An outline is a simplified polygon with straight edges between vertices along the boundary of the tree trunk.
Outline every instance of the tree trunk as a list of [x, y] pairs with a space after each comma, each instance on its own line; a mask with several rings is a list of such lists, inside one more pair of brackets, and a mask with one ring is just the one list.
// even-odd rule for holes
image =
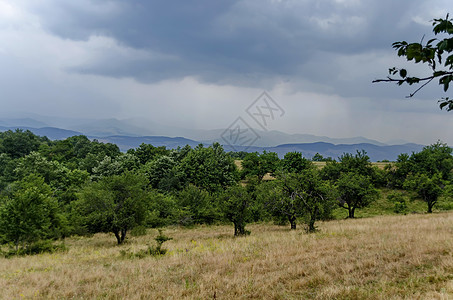
[[122, 243], [120, 233], [120, 232], [116, 230], [114, 231], [113, 232], [117, 240], [117, 244], [120, 245]]
[[434, 205], [432, 202], [427, 202], [428, 206], [428, 211], [426, 212], [431, 213], [432, 213], [432, 209]]
[[234, 235], [237, 236], [246, 235], [245, 226], [245, 224], [237, 222], [238, 223], [234, 223], [234, 232], [235, 230]]
[[354, 218], [354, 215], [355, 207], [348, 207], [348, 211], [349, 215], [348, 213], [348, 218]]
[[316, 229], [314, 225], [315, 223], [315, 218], [312, 216], [310, 219], [309, 223], [308, 232], [310, 232], [311, 233], [316, 231]]
[[126, 229], [122, 229], [121, 232], [121, 238], [120, 236], [121, 240], [121, 243], [123, 243], [125, 239], [127, 230]]
[[291, 230], [296, 230], [296, 218], [294, 217], [290, 217], [289, 219], [291, 226]]
[[311, 233], [316, 231], [316, 229], [314, 225], [318, 214], [318, 207], [315, 207], [314, 211], [310, 214], [310, 217], [308, 231], [309, 232]]

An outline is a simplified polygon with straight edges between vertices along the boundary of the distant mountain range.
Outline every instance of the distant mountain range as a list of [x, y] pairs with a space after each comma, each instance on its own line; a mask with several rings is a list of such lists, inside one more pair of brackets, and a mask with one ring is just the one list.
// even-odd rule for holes
[[[142, 142], [156, 146], [165, 146], [171, 149], [188, 145], [193, 147], [199, 144], [209, 145], [215, 142], [226, 143], [220, 138], [225, 129], [209, 130], [182, 129], [155, 124], [152, 130], [141, 127], [140, 122], [136, 120], [119, 120], [115, 119], [95, 120], [79, 120], [75, 119], [67, 121], [68, 127], [63, 127], [65, 119], [51, 118], [38, 119], [32, 118], [0, 118], [0, 131], [20, 129], [29, 130], [38, 135], [47, 137], [53, 140], [63, 139], [77, 135], [85, 135], [92, 139], [117, 144], [122, 151], [138, 147]], [[422, 150], [423, 145], [408, 143], [404, 140], [394, 141], [400, 145], [388, 144], [362, 137], [344, 138], [332, 138], [307, 134], [289, 134], [278, 131], [264, 131], [256, 130], [260, 138], [251, 146], [247, 148], [239, 145], [224, 145], [226, 151], [233, 151], [262, 152], [263, 150], [275, 152], [282, 158], [287, 152], [296, 151], [301, 152], [305, 157], [310, 158], [317, 153], [327, 157], [337, 158], [344, 153], [354, 153], [361, 150], [365, 150], [372, 161], [385, 160], [395, 160], [400, 153], [409, 153]]]
[[135, 148], [139, 147], [141, 143], [150, 144], [156, 147], [164, 146], [169, 149], [175, 149], [179, 147], [183, 147], [187, 145], [194, 147], [201, 143], [199, 142], [181, 137], [150, 136], [137, 137], [123, 136], [109, 136], [105, 137], [95, 138], [100, 142], [117, 144], [122, 151], [127, 151], [128, 149]]
[[[402, 145], [390, 145], [380, 146], [367, 143], [351, 144], [340, 144], [336, 145], [331, 143], [319, 142], [313, 143], [284, 144], [273, 147], [250, 147], [246, 149], [247, 152], [261, 152], [264, 150], [277, 153], [281, 159], [287, 152], [299, 152], [303, 154], [303, 156], [310, 159], [317, 153], [321, 154], [325, 158], [330, 157], [336, 159], [344, 153], [350, 153], [354, 154], [358, 151], [365, 150], [371, 161], [375, 162], [384, 160], [395, 161], [400, 153], [405, 153], [410, 154], [413, 152], [418, 152], [423, 149], [424, 145], [409, 143]], [[244, 147], [234, 146], [235, 151], [240, 151], [244, 150]], [[231, 151], [233, 150], [231, 146], [225, 146], [225, 151]]]
[[0, 132], [11, 130], [13, 131], [17, 129], [28, 130], [39, 136], [45, 136], [52, 140], [60, 140], [65, 139], [72, 136], [83, 135], [83, 133], [75, 131], [52, 127], [47, 127], [37, 128], [22, 126], [11, 126], [7, 127], [3, 126], [0, 126]]

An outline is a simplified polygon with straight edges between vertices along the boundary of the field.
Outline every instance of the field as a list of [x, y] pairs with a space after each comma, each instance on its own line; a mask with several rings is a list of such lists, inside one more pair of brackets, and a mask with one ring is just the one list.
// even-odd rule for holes
[[320, 222], [318, 233], [306, 234], [302, 228], [292, 232], [288, 228], [267, 224], [255, 224], [246, 226], [252, 232], [250, 236], [239, 238], [232, 237], [232, 226], [197, 227], [192, 229], [167, 228], [164, 233], [174, 239], [163, 244], [169, 250], [166, 255], [158, 257], [132, 258], [120, 252], [136, 252], [154, 242], [157, 231], [150, 230], [146, 236], [130, 237], [125, 245], [116, 247], [114, 236], [106, 234], [98, 234], [91, 238], [70, 238], [66, 240], [67, 252], [6, 259], [0, 258], [0, 297], [4, 299], [237, 299], [448, 299], [453, 297], [453, 212], [429, 214], [414, 214], [403, 216], [389, 216]]

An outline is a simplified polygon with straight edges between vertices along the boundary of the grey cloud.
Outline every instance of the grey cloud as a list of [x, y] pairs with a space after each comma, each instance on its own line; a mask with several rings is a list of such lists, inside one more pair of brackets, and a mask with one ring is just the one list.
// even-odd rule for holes
[[[68, 39], [87, 39], [93, 35], [104, 35], [114, 38], [122, 45], [136, 49], [170, 55], [178, 59], [157, 61], [150, 59], [129, 60], [122, 57], [102, 58], [88, 64], [72, 67], [72, 71], [118, 77], [132, 77], [140, 81], [151, 82], [165, 79], [192, 76], [208, 82], [254, 85], [273, 77], [300, 77], [323, 82], [327, 74], [332, 81], [340, 71], [325, 66], [317, 70], [303, 67], [306, 62], [315, 66], [318, 52], [345, 54], [349, 55], [379, 49], [389, 49], [391, 42], [402, 38], [417, 39], [427, 28], [409, 20], [416, 12], [409, 9], [424, 1], [332, 1], [264, 1], [260, 0], [248, 1], [142, 1], [134, 0], [92, 1], [84, 0], [79, 2], [59, 1], [50, 1], [34, 8], [42, 17], [43, 26], [52, 33]], [[321, 57], [320, 66], [325, 65], [325, 59]]]

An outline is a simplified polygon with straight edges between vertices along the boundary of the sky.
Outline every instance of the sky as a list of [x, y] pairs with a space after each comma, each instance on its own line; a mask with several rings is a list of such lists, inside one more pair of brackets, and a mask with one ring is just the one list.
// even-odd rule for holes
[[0, 0], [0, 114], [15, 115], [31, 113], [68, 118], [110, 118], [143, 120], [183, 128], [213, 129], [226, 128], [240, 118], [253, 128], [260, 127], [247, 109], [262, 100], [260, 96], [265, 91], [281, 110], [265, 129], [337, 137], [363, 136], [385, 142], [398, 139], [430, 145], [439, 139], [453, 145], [453, 112], [440, 111], [436, 100], [449, 95], [433, 82], [410, 99], [405, 97], [417, 88], [401, 87], [388, 83], [371, 83], [374, 79], [386, 77], [389, 67], [398, 66], [407, 67], [408, 71], [420, 75], [427, 74], [427, 66], [410, 64], [397, 56], [391, 45], [395, 41], [419, 42], [432, 36], [432, 19], [443, 17], [449, 12], [453, 13], [453, 2], [449, 0], [297, 0], [231, 0], [205, 1], [81, 0]]

